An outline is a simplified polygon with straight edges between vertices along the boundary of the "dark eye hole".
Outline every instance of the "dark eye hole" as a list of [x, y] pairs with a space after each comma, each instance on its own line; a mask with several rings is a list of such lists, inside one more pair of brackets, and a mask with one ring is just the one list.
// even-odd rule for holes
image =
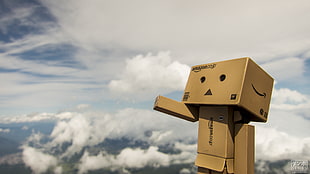
[[224, 81], [226, 79], [226, 75], [224, 74], [223, 73], [220, 77], [220, 81]]
[[204, 76], [200, 78], [201, 83], [205, 82], [206, 78], [205, 76]]

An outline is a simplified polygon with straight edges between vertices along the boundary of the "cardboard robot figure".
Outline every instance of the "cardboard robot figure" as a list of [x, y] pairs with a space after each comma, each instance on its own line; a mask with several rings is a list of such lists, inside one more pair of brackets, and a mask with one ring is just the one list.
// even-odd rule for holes
[[190, 73], [184, 93], [182, 101], [180, 102], [161, 96], [157, 96], [154, 106], [155, 110], [193, 122], [199, 121], [197, 156], [195, 163], [198, 167], [198, 173], [226, 173], [247, 174], [254, 173], [254, 126], [247, 124], [251, 121], [266, 122], [267, 120], [273, 85], [273, 78], [269, 75], [252, 60], [249, 57], [241, 58], [201, 65], [193, 66]]

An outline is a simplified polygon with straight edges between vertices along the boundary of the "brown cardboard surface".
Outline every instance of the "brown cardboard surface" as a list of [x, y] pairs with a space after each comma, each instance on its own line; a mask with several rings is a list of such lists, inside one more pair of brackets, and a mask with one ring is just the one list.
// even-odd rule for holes
[[249, 113], [247, 115], [250, 121], [260, 121], [265, 122], [267, 119], [273, 84], [273, 78], [257, 65], [254, 61], [247, 57], [243, 58], [235, 59], [225, 61], [193, 66], [184, 91], [183, 102], [188, 104], [211, 105], [237, 105]]
[[207, 168], [198, 167], [197, 172], [197, 174], [227, 174], [227, 171], [223, 170], [225, 171], [220, 172], [212, 170], [206, 169]]
[[227, 168], [227, 172], [230, 173], [234, 173], [234, 159], [227, 159], [226, 164]]
[[226, 106], [201, 106], [199, 112], [199, 118], [198, 141], [198, 153], [208, 154], [214, 156], [225, 158], [233, 158], [234, 154], [234, 144], [233, 140], [234, 132], [233, 112], [233, 108]]
[[158, 96], [156, 99], [154, 106], [154, 110], [156, 110], [171, 115], [190, 121], [194, 122], [198, 120], [198, 108], [196, 108], [192, 106], [187, 106], [186, 104], [167, 98], [162, 96]]
[[224, 168], [226, 160], [225, 158], [222, 158], [209, 155], [198, 153], [196, 158], [195, 165], [201, 167], [220, 172], [224, 170]]
[[254, 126], [246, 124], [236, 124], [235, 129], [235, 152], [234, 169], [235, 173], [240, 174], [254, 174], [254, 159], [255, 159], [254, 155], [255, 151], [254, 146], [255, 148], [254, 135], [255, 133]]
[[273, 79], [262, 69], [253, 61], [250, 58], [248, 61], [246, 71], [247, 69], [244, 80], [243, 89], [240, 98], [240, 103], [239, 105], [243, 108], [247, 109], [255, 115], [255, 117], [254, 118], [252, 114], [248, 116], [253, 117], [249, 120], [256, 121], [266, 121], [268, 116], [270, 102], [272, 93], [273, 83]]
[[[186, 87], [184, 91], [183, 102], [186, 103], [209, 104], [224, 105], [230, 104], [228, 105], [238, 104], [240, 99], [240, 94], [244, 77], [247, 59], [233, 59], [235, 60], [224, 61], [201, 65], [193, 66], [188, 79]], [[231, 100], [231, 94], [236, 94], [236, 99]], [[221, 76], [226, 78], [221, 82]]]
[[217, 174], [230, 173], [234, 173], [233, 170], [233, 159], [226, 159], [208, 155], [204, 154], [199, 154], [199, 152], [196, 158], [195, 165], [198, 166], [198, 174], [207, 174], [212, 173]]

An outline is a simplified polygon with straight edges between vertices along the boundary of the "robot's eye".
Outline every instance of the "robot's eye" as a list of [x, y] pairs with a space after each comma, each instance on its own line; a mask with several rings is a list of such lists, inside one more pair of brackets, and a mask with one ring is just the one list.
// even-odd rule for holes
[[224, 81], [226, 79], [226, 75], [225, 74], [221, 74], [223, 75], [220, 75], [219, 79], [221, 80], [219, 81]]
[[200, 78], [201, 83], [205, 82], [206, 78], [207, 77], [203, 76]]

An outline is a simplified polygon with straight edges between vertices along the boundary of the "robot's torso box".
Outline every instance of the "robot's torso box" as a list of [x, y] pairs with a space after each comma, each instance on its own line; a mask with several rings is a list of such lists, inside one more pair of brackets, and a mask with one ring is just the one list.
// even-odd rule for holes
[[236, 106], [245, 111], [249, 121], [267, 122], [267, 120], [273, 85], [273, 78], [257, 65], [254, 61], [247, 57], [243, 58], [235, 59], [230, 60], [194, 66], [192, 67], [183, 96], [182, 102], [188, 105], [221, 105], [230, 106], [228, 105]]
[[231, 107], [221, 106], [214, 107], [210, 106], [205, 106], [201, 107], [200, 106], [199, 117], [198, 141], [197, 152], [208, 155], [212, 155], [218, 157], [227, 159], [229, 158], [233, 158], [234, 154], [233, 155], [234, 145], [233, 147], [234, 141], [234, 133], [233, 110]]

